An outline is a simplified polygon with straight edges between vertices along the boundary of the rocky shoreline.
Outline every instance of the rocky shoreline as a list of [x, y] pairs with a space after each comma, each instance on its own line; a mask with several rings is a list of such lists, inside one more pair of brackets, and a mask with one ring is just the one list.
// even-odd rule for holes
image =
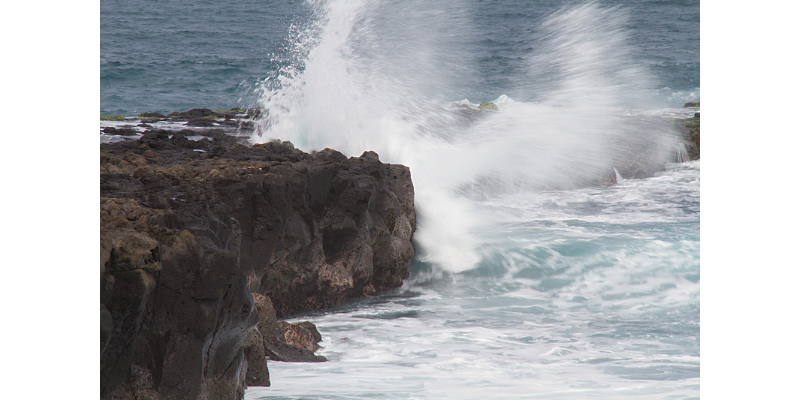
[[382, 163], [373, 151], [349, 158], [330, 148], [313, 154], [303, 153], [287, 142], [248, 146], [241, 138], [218, 132], [192, 131], [189, 139], [186, 131], [148, 129], [137, 139], [101, 144], [100, 162], [101, 268], [101, 399], [167, 398], [241, 399], [248, 385], [270, 386], [266, 358], [282, 361], [325, 361], [314, 353], [322, 336], [311, 323], [291, 324], [277, 320], [293, 313], [330, 308], [355, 297], [372, 296], [403, 284], [414, 250], [410, 241], [416, 225], [412, 186], [408, 167]]
[[694, 109], [696, 111], [693, 117], [686, 119], [671, 119], [671, 122], [678, 132], [679, 138], [682, 142], [687, 152], [688, 159], [679, 161], [694, 161], [700, 159], [700, 114], [699, 110], [700, 106], [700, 102], [685, 103], [684, 108]]
[[[247, 386], [270, 386], [266, 360], [311, 362], [326, 361], [316, 354], [322, 337], [312, 323], [289, 324], [278, 319], [300, 312], [330, 308], [354, 298], [372, 296], [403, 285], [414, 250], [411, 240], [416, 224], [413, 185], [408, 167], [382, 163], [373, 151], [349, 158], [331, 148], [309, 154], [294, 148], [290, 142], [273, 142], [251, 146], [245, 141], [260, 110], [222, 110], [197, 109], [166, 115], [148, 112], [135, 118], [103, 117], [100, 154], [100, 245], [101, 399], [242, 399]], [[684, 150], [676, 161], [699, 160], [699, 111], [694, 118], [670, 120]], [[626, 179], [651, 176], [664, 166], [645, 162], [645, 156], [627, 156], [616, 163], [617, 173]], [[617, 175], [610, 171], [609, 178], [600, 184], [615, 184]]]

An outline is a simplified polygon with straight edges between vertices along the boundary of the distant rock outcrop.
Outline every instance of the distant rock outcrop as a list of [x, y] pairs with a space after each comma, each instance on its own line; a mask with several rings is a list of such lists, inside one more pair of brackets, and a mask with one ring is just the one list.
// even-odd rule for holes
[[685, 119], [676, 119], [672, 121], [679, 133], [679, 137], [685, 147], [688, 157], [691, 161], [700, 159], [700, 113], [696, 112], [693, 118]]
[[479, 104], [478, 109], [481, 110], [490, 110], [497, 111], [500, 109], [492, 102], [483, 102]]
[[[248, 146], [227, 135], [217, 135], [197, 141], [187, 139], [191, 132], [148, 131], [139, 139], [101, 145], [101, 246], [100, 275], [101, 297], [101, 398], [241, 399], [247, 385], [270, 385], [265, 358], [290, 361], [324, 361], [314, 354], [321, 339], [313, 324], [287, 324], [277, 320], [292, 313], [334, 307], [352, 298], [372, 295], [403, 285], [414, 250], [410, 241], [415, 228], [414, 193], [408, 167], [381, 163], [373, 151], [351, 159], [329, 148], [314, 154], [302, 153], [287, 142]], [[188, 111], [186, 117], [207, 117], [208, 110]]]
[[[603, 185], [615, 184], [617, 173], [625, 179], [638, 179], [652, 177], [657, 173], [665, 170], [665, 163], [694, 161], [700, 159], [700, 113], [696, 112], [693, 118], [678, 118], [658, 119], [658, 124], [647, 125], [625, 139], [625, 146], [617, 146], [621, 149], [626, 149], [615, 154], [614, 165], [616, 172], [610, 171]], [[658, 146], [660, 136], [653, 134], [662, 129], [668, 129], [670, 133], [673, 144], [671, 149]], [[665, 149], [670, 154], [666, 155]]]

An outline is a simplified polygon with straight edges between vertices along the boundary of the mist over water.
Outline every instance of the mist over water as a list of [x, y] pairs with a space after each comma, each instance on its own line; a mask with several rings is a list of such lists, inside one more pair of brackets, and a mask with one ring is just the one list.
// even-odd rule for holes
[[[511, 75], [518, 80], [518, 92], [531, 92], [533, 101], [516, 100], [498, 92], [490, 98], [465, 98], [474, 86], [483, 86], [488, 77], [480, 76], [472, 47], [483, 39], [475, 37], [474, 21], [467, 2], [378, 1], [312, 1], [316, 20], [297, 36], [297, 54], [304, 68], [289, 68], [264, 85], [261, 104], [267, 111], [251, 140], [257, 143], [273, 139], [288, 140], [307, 152], [332, 147], [351, 157], [368, 150], [376, 151], [383, 161], [410, 166], [415, 187], [418, 225], [415, 235], [420, 259], [453, 272], [469, 270], [480, 264], [481, 231], [489, 229], [494, 222], [480, 210], [476, 202], [520, 192], [576, 188], [595, 183], [611, 172], [615, 156], [639, 149], [644, 140], [652, 150], [652, 156], [667, 160], [676, 147], [667, 128], [656, 121], [626, 116], [627, 109], [652, 104], [656, 86], [647, 71], [635, 62], [627, 31], [628, 16], [625, 8], [604, 6], [596, 2], [568, 5], [549, 15], [527, 38], [533, 51]], [[475, 108], [482, 101], [493, 101], [500, 111], [473, 111], [455, 106], [455, 102]]]
[[[316, 365], [269, 363], [273, 387], [248, 389], [248, 399], [315, 397], [335, 399], [370, 398], [582, 398], [691, 399], [699, 392], [699, 161], [667, 165], [667, 171], [645, 180], [620, 180], [613, 187], [597, 187], [597, 182], [615, 172], [615, 161], [634, 156], [665, 162], [677, 160], [681, 153], [669, 126], [664, 124], [663, 91], [650, 69], [636, 59], [642, 54], [632, 42], [629, 9], [597, 2], [573, 3], [546, 13], [514, 37], [494, 42], [481, 2], [349, 1], [311, 1], [316, 18], [296, 35], [297, 64], [264, 83], [260, 105], [266, 110], [252, 141], [289, 140], [307, 152], [331, 147], [353, 157], [374, 150], [386, 161], [411, 167], [418, 223], [414, 237], [417, 256], [404, 287], [379, 297], [353, 302], [325, 312], [297, 316], [293, 321], [312, 320], [324, 335], [322, 354], [333, 362]], [[491, 16], [498, 21], [532, 13], [516, 3], [496, 7], [507, 14]], [[475, 110], [485, 101], [493, 101], [499, 110]], [[495, 64], [487, 75], [486, 62]]]

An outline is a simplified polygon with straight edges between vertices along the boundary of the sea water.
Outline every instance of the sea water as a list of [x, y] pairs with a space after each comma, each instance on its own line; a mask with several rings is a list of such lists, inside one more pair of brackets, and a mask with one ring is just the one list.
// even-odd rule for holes
[[[686, 162], [666, 117], [691, 117], [697, 109], [683, 109], [683, 102], [699, 100], [699, 1], [626, 1], [586, 2], [445, 0], [436, 2], [389, 0], [317, 0], [302, 2], [174, 2], [169, 4], [101, 1], [101, 114], [135, 115], [146, 111], [166, 112], [197, 107], [261, 106], [266, 111], [250, 141], [289, 140], [306, 152], [332, 147], [350, 156], [374, 149], [384, 162], [401, 163], [411, 168], [418, 221], [411, 275], [402, 288], [323, 312], [292, 316], [289, 321], [313, 321], [323, 335], [321, 351], [328, 363], [269, 363], [272, 388], [249, 388], [245, 398], [478, 398], [697, 398], [700, 384], [699, 225], [700, 161]], [[647, 179], [626, 179], [613, 169], [619, 154], [638, 155], [643, 147], [652, 161], [666, 164], [665, 170]], [[606, 187], [593, 184], [611, 174], [617, 183]], [[488, 100], [499, 110], [470, 111]]]
[[650, 179], [626, 181], [611, 187], [514, 195], [480, 203], [478, 207], [498, 220], [492, 230], [481, 232], [481, 261], [475, 269], [459, 273], [443, 273], [434, 265], [416, 263], [412, 275], [400, 290], [377, 298], [359, 301], [328, 312], [299, 316], [291, 321], [309, 320], [317, 324], [324, 338], [321, 353], [331, 361], [320, 364], [297, 364], [269, 362], [272, 388], [248, 388], [247, 399], [316, 398], [341, 399], [361, 398], [470, 399], [495, 398], [596, 398], [667, 399], [698, 398], [700, 385], [699, 322], [699, 161], [669, 165], [666, 172]]
[[[278, 76], [280, 70], [291, 67], [302, 68], [304, 61], [299, 55], [308, 42], [298, 39], [315, 21], [315, 9], [320, 9], [320, 2], [299, 0], [241, 0], [231, 3], [202, 0], [174, 0], [167, 2], [148, 0], [100, 0], [100, 114], [134, 116], [146, 111], [166, 113], [200, 107], [228, 109], [256, 105], [258, 82]], [[527, 57], [536, 51], [539, 31], [543, 18], [570, 2], [536, 0], [522, 1], [500, 0], [489, 1], [467, 0], [458, 3], [439, 19], [464, 20], [460, 30], [440, 32], [441, 52], [452, 54], [450, 63], [440, 68], [461, 71], [462, 82], [451, 92], [442, 94], [448, 99], [490, 100], [502, 93], [521, 100], [538, 97], [542, 91], [519, 86], [520, 77], [526, 75]], [[656, 108], [681, 107], [685, 102], [698, 101], [700, 96], [699, 0], [616, 0], [602, 4], [624, 7], [629, 17], [624, 29], [628, 32], [629, 51], [635, 52], [634, 62], [648, 69], [655, 78], [653, 89], [659, 99]], [[417, 22], [395, 13], [385, 18], [399, 17], [401, 22], [418, 27], [425, 21], [437, 27], [443, 23], [431, 18]], [[382, 0], [384, 8], [413, 12], [413, 3], [395, 6]], [[540, 88], [554, 82], [543, 74], [533, 85]], [[387, 43], [385, 51], [411, 52], [417, 47], [402, 49]], [[447, 40], [460, 41], [461, 49], [448, 46]], [[417, 14], [429, 7], [417, 4]], [[457, 54], [466, 55], [462, 60], [455, 58]], [[410, 33], [403, 32], [396, 40]]]

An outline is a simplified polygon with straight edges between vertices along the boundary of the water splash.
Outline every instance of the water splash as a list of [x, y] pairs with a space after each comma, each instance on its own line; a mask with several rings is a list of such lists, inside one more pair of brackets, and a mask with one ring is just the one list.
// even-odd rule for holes
[[[468, 49], [472, 39], [468, 9], [461, 1], [424, 2], [410, 1], [319, 0], [310, 2], [318, 18], [296, 41], [303, 68], [289, 69], [266, 87], [260, 103], [266, 111], [251, 140], [259, 143], [275, 138], [291, 141], [306, 152], [329, 147], [356, 156], [369, 149], [378, 152], [384, 162], [401, 163], [410, 167], [415, 185], [418, 225], [415, 236], [421, 259], [455, 273], [471, 269], [481, 262], [482, 231], [492, 226], [491, 218], [481, 213], [480, 201], [523, 191], [569, 189], [599, 182], [610, 172], [616, 155], [631, 151], [643, 141], [661, 144], [661, 134], [642, 136], [643, 124], [631, 123], [623, 117], [623, 109], [639, 102], [651, 87], [648, 73], [635, 65], [627, 39], [625, 9], [604, 6], [594, 2], [566, 7], [548, 17], [532, 40], [537, 51], [528, 61], [530, 79], [519, 83], [551, 81], [543, 102], [521, 102], [502, 95], [494, 99], [499, 111], [476, 110], [451, 103], [468, 84], [475, 84], [474, 60]], [[531, 86], [525, 89], [538, 92], [541, 87]], [[672, 144], [665, 153], [674, 156]]]
[[678, 143], [676, 146], [676, 159], [678, 163], [682, 163], [690, 161], [690, 158], [687, 150], [684, 143]]
[[621, 183], [625, 180], [616, 168], [613, 168], [614, 173], [615, 175], [615, 179], [616, 183]]

